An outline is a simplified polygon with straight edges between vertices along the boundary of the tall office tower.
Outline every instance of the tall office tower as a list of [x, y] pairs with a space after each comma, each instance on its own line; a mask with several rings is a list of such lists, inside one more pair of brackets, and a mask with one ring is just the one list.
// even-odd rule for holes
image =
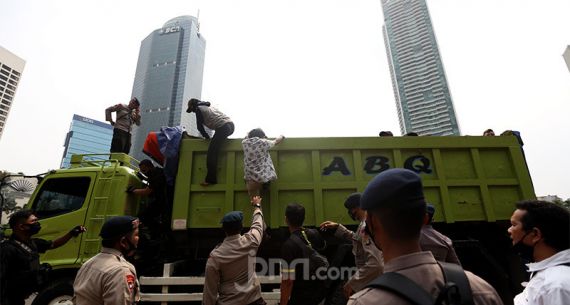
[[416, 132], [421, 135], [461, 135], [454, 109], [436, 39], [425, 0], [382, 0], [382, 4], [385, 22], [383, 28], [384, 37], [401, 130], [402, 134], [410, 132]]
[[22, 73], [25, 66], [25, 61], [6, 49], [0, 46], [0, 139], [1, 139], [5, 126], [18, 85]]
[[[108, 154], [110, 149], [113, 132], [113, 127], [109, 124], [74, 114], [69, 131], [67, 134], [64, 145], [65, 149], [63, 155], [61, 163], [61, 168], [65, 168], [69, 167], [72, 154]], [[108, 159], [108, 157], [101, 156], [85, 157], [84, 160], [95, 160]]]
[[562, 53], [562, 57], [564, 57], [564, 61], [566, 62], [566, 66], [568, 66], [568, 71], [570, 71], [570, 45], [566, 47], [566, 51], [564, 51], [563, 55]]
[[195, 115], [186, 113], [187, 101], [191, 98], [201, 98], [205, 50], [206, 43], [204, 38], [199, 32], [199, 26], [197, 18], [190, 16], [183, 16], [168, 20], [163, 27], [152, 32], [142, 41], [137, 66], [132, 95], [138, 98], [141, 103], [141, 126], [134, 129], [132, 140], [131, 155], [140, 161], [145, 158], [142, 150], [147, 134], [152, 131], [159, 131], [162, 126], [184, 126], [189, 134], [198, 135], [195, 125]]

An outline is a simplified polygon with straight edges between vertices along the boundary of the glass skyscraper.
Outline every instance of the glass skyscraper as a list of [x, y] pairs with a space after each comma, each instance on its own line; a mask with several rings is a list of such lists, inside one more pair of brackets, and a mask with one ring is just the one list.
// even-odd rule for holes
[[25, 61], [6, 49], [0, 46], [0, 139], [4, 130], [8, 115], [10, 111], [18, 84], [25, 65]]
[[[109, 153], [113, 132], [113, 127], [109, 124], [74, 114], [69, 132], [67, 134], [64, 145], [65, 147], [61, 163], [61, 168], [65, 168], [69, 167], [72, 154], [107, 154]], [[99, 157], [91, 159], [101, 159], [106, 157]], [[84, 158], [88, 160], [90, 158]]]
[[190, 16], [180, 16], [165, 23], [163, 27], [152, 32], [141, 43], [132, 96], [137, 97], [141, 103], [141, 126], [134, 128], [132, 139], [131, 155], [139, 160], [146, 158], [142, 152], [143, 145], [148, 133], [152, 131], [159, 131], [162, 126], [184, 126], [189, 134], [198, 135], [195, 125], [195, 116], [186, 112], [187, 101], [191, 98], [201, 98], [205, 50], [206, 43], [204, 38], [199, 32], [199, 26], [197, 18]]
[[439, 52], [427, 5], [425, 0], [382, 0], [384, 19], [383, 31], [399, 119], [401, 133], [416, 132], [421, 135], [460, 135], [460, 131], [448, 86], [442, 61]]

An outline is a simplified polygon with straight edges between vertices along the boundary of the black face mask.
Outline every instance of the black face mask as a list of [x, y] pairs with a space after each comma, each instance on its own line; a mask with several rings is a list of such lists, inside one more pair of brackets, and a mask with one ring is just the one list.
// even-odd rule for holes
[[127, 248], [122, 251], [121, 252], [125, 258], [128, 258], [134, 256], [135, 253], [137, 248], [128, 238], [125, 238], [128, 244], [128, 248]]
[[525, 245], [523, 241], [525, 238], [530, 232], [527, 232], [517, 243], [513, 245], [513, 249], [525, 262], [526, 263], [534, 262], [533, 251], [534, 253], [534, 246]]
[[348, 214], [352, 220], [356, 221], [357, 220], [356, 213], [355, 214], [352, 210], [348, 210]]
[[38, 233], [41, 229], [41, 224], [38, 222], [31, 224], [26, 224], [28, 228], [28, 233], [29, 231], [30, 235], [34, 235]]
[[373, 235], [372, 231], [369, 226], [369, 222], [367, 221], [365, 221], [365, 225], [364, 230], [366, 234], [367, 234], [374, 244], [376, 248], [382, 251], [382, 249], [376, 242]]

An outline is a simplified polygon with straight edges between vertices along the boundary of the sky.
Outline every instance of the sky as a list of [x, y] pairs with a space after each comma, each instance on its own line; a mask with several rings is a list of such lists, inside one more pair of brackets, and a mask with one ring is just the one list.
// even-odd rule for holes
[[[175, 16], [199, 14], [200, 30], [206, 41], [206, 50], [202, 99], [210, 101], [236, 122], [234, 137], [243, 137], [251, 128], [262, 127], [269, 136], [305, 137], [376, 136], [380, 130], [390, 130], [399, 135], [400, 131], [382, 32], [383, 17], [380, 0], [209, 0], [205, 1], [71, 0], [0, 0], [0, 45], [27, 61], [0, 144], [0, 169], [35, 174], [59, 167], [64, 149], [63, 144], [74, 114], [104, 121], [104, 108], [117, 103], [126, 103], [130, 99], [140, 44], [147, 35]], [[570, 197], [570, 122], [570, 73], [561, 55], [570, 41], [570, 0], [427, 0], [462, 135], [481, 135], [485, 129], [492, 128], [498, 133], [508, 129], [521, 131], [528, 164], [537, 195], [557, 195], [565, 199]]]

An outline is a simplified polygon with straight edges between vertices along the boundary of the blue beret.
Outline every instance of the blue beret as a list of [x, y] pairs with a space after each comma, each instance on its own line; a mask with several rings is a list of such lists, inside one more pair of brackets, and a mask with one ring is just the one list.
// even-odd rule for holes
[[225, 216], [221, 219], [220, 223], [227, 223], [238, 222], [242, 222], [243, 218], [243, 213], [240, 211], [231, 211], [224, 215]]
[[433, 216], [435, 213], [435, 208], [432, 204], [428, 203], [426, 206], [426, 210], [429, 215], [433, 217]]
[[421, 179], [419, 175], [410, 170], [398, 168], [394, 168], [382, 172], [373, 178], [369, 183], [362, 194], [360, 205], [361, 209], [368, 210], [388, 206], [394, 204], [402, 204], [420, 201], [424, 201], [424, 198]]
[[135, 230], [138, 226], [138, 220], [136, 217], [128, 216], [118, 216], [110, 218], [104, 223], [102, 227], [99, 235], [104, 239], [109, 239], [123, 236]]
[[355, 208], [360, 207], [360, 205], [361, 193], [351, 193], [346, 199], [344, 203], [344, 205], [346, 209], [351, 209]]

